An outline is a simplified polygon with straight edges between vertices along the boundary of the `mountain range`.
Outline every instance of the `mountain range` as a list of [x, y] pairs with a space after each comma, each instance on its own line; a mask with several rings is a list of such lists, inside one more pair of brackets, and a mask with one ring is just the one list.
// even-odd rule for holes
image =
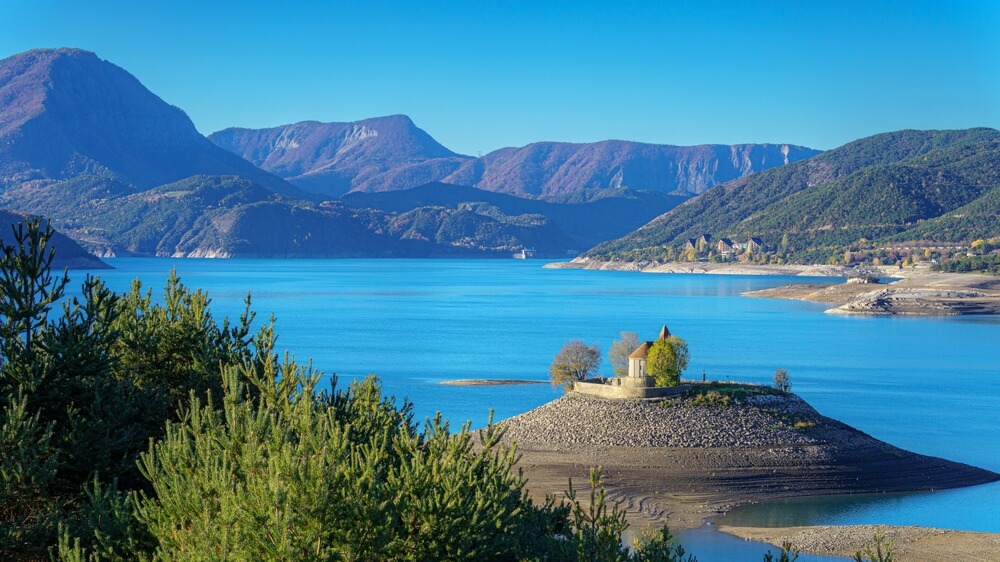
[[521, 148], [504, 148], [476, 158], [457, 154], [446, 149], [403, 114], [346, 123], [305, 122], [266, 129], [231, 128], [211, 134], [209, 140], [308, 191], [334, 198], [349, 192], [373, 192], [406, 189], [436, 181], [531, 198], [550, 198], [570, 193], [627, 187], [634, 189], [696, 195], [717, 184], [812, 156], [820, 151], [786, 144], [707, 145], [683, 147], [611, 140], [593, 143], [537, 142]]
[[[569, 256], [605, 239], [624, 234], [688, 198], [686, 192], [725, 178], [812, 154], [808, 149], [775, 145], [682, 148], [614, 142], [580, 145], [540, 143], [521, 149], [505, 149], [478, 159], [460, 155], [444, 147], [402, 115], [341, 124], [304, 123], [265, 130], [229, 129], [203, 138], [183, 111], [163, 101], [122, 68], [79, 49], [39, 49], [0, 60], [0, 205], [19, 212], [48, 216], [62, 230], [98, 255], [213, 256], [356, 256], [507, 255], [528, 247], [541, 256]], [[335, 201], [346, 192], [383, 192], [411, 187], [371, 200]], [[438, 183], [442, 178], [465, 179], [489, 190]], [[549, 197], [549, 202], [520, 199], [492, 191]], [[661, 193], [624, 188], [625, 184], [654, 188]]]
[[861, 242], [899, 243], [911, 240], [963, 241], [997, 235], [1000, 211], [998, 132], [989, 128], [957, 131], [900, 131], [861, 139], [825, 153], [789, 144], [710, 145], [686, 147], [614, 141], [581, 144], [541, 142], [473, 157], [453, 153], [403, 115], [343, 123], [306, 122], [267, 129], [227, 129], [204, 138], [183, 111], [162, 101], [125, 70], [76, 48], [29, 51], [0, 61], [0, 208], [49, 217], [60, 230], [98, 255], [331, 257], [350, 256], [506, 256], [527, 248], [544, 257], [568, 256], [594, 246], [586, 255], [606, 259], [665, 258], [680, 251], [689, 238], [757, 237], [766, 247], [781, 247], [783, 259], [818, 262]]

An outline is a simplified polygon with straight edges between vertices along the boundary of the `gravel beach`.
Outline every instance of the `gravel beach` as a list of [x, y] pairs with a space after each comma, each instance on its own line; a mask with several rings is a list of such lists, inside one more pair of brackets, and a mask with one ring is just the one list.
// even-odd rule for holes
[[[578, 487], [587, 481], [590, 468], [600, 466], [609, 497], [622, 502], [634, 527], [643, 528], [669, 522], [673, 528], [691, 528], [738, 505], [785, 497], [930, 490], [974, 485], [999, 480], [1000, 475], [982, 469], [900, 449], [820, 414], [798, 396], [755, 395], [726, 405], [697, 405], [693, 398], [634, 400], [611, 400], [571, 393], [533, 410], [501, 422], [506, 431], [505, 440], [516, 442], [531, 495], [540, 500], [551, 493], [561, 497], [571, 477]], [[864, 543], [851, 536], [853, 552]]]
[[[1000, 314], [1000, 276], [969, 273], [965, 274], [933, 272], [927, 263], [909, 268], [867, 266], [866, 271], [885, 279], [896, 279], [892, 283], [872, 284], [843, 283], [834, 285], [801, 283], [745, 293], [744, 296], [814, 301], [834, 305], [827, 312], [842, 314], [864, 314], [933, 315]], [[824, 265], [769, 265], [699, 262], [604, 262], [579, 258], [569, 262], [547, 263], [546, 268], [633, 271], [648, 273], [708, 274], [822, 277], [850, 277], [860, 270], [851, 267]]]

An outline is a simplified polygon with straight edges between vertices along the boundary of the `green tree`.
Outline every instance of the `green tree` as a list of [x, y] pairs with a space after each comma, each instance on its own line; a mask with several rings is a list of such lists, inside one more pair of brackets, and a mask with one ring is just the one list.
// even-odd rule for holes
[[550, 379], [553, 386], [563, 386], [566, 391], [570, 390], [575, 381], [581, 381], [592, 375], [597, 369], [600, 363], [601, 354], [597, 345], [588, 346], [581, 340], [571, 340], [564, 345], [555, 357], [549, 369]]
[[38, 350], [38, 336], [44, 331], [47, 315], [53, 304], [63, 297], [68, 278], [65, 272], [60, 276], [55, 276], [51, 268], [56, 252], [48, 245], [55, 232], [47, 221], [44, 225], [39, 217], [12, 226], [13, 244], [2, 243], [2, 264], [0, 268], [0, 353], [3, 363], [5, 390], [9, 390], [19, 384], [26, 385], [26, 390], [32, 390], [38, 383], [39, 372], [33, 368], [40, 366], [33, 359]]
[[684, 559], [685, 552], [682, 546], [674, 544], [673, 538], [666, 524], [654, 532], [647, 532], [636, 538], [631, 550], [624, 545], [622, 537], [629, 525], [619, 502], [609, 504], [601, 477], [603, 472], [599, 467], [590, 469], [589, 490], [589, 500], [585, 505], [579, 500], [571, 480], [566, 495], [570, 505], [570, 540], [575, 546], [575, 556], [565, 556], [566, 560], [597, 562], [697, 562], [691, 555]]
[[51, 539], [52, 529], [58, 512], [51, 498], [53, 494], [52, 484], [55, 480], [58, 466], [57, 452], [53, 444], [52, 424], [41, 423], [39, 414], [28, 413], [28, 399], [21, 391], [17, 395], [4, 397], [7, 403], [0, 407], [0, 559], [18, 559], [30, 556], [40, 557]]
[[[141, 493], [137, 515], [155, 537], [153, 559], [187, 559], [209, 551], [217, 558], [278, 560], [328, 559], [405, 561], [436, 560], [634, 560], [620, 540], [627, 524], [617, 504], [609, 509], [598, 471], [591, 479], [591, 501], [583, 508], [570, 484], [567, 504], [534, 505], [527, 495], [523, 476], [512, 470], [517, 458], [514, 448], [504, 444], [502, 431], [493, 425], [473, 434], [466, 423], [456, 434], [438, 416], [419, 430], [409, 422], [410, 404], [396, 411], [393, 398], [382, 397], [376, 378], [353, 383], [346, 391], [318, 392], [319, 375], [286, 360], [279, 364], [276, 359], [258, 368], [228, 368], [224, 374], [224, 392], [220, 410], [194, 396], [190, 415], [169, 427], [166, 438], [152, 446], [140, 465], [152, 484], [152, 493]], [[658, 542], [643, 549], [648, 554], [668, 546]], [[72, 551], [72, 540], [62, 541]]]
[[665, 387], [679, 384], [681, 373], [687, 368], [689, 357], [688, 347], [684, 340], [676, 336], [670, 336], [664, 340], [660, 340], [654, 343], [647, 355], [647, 372], [654, 380], [656, 386]]
[[640, 341], [637, 333], [630, 331], [621, 331], [618, 339], [614, 340], [608, 352], [608, 358], [613, 368], [614, 376], [621, 377], [628, 375], [628, 356], [639, 347]]
[[[47, 550], [56, 544], [59, 529], [92, 529], [74, 534], [81, 548], [92, 549], [103, 536], [104, 551], [114, 551], [115, 534], [91, 522], [108, 520], [98, 514], [115, 510], [129, 491], [148, 486], [135, 463], [150, 441], [163, 435], [166, 419], [179, 419], [190, 391], [221, 387], [220, 369], [246, 356], [232, 351], [247, 348], [246, 324], [216, 326], [205, 302], [189, 301], [191, 305], [174, 307], [171, 314], [159, 314], [157, 305], [128, 309], [128, 301], [108, 290], [99, 279], [86, 277], [79, 295], [63, 301], [60, 315], [51, 310], [64, 293], [67, 277], [52, 272], [51, 226], [31, 219], [13, 229], [13, 244], [3, 244], [0, 270], [0, 424], [0, 558], [18, 560], [48, 558]], [[122, 330], [129, 327], [153, 336], [138, 346], [141, 352], [128, 353], [130, 341]], [[203, 378], [144, 377], [151, 368], [198, 374]], [[191, 326], [205, 326], [192, 337], [176, 339], [171, 345], [163, 335], [191, 330]], [[155, 355], [148, 350], [165, 348], [176, 353]], [[190, 294], [176, 281], [174, 295]], [[133, 550], [125, 540], [117, 551], [127, 553]]]

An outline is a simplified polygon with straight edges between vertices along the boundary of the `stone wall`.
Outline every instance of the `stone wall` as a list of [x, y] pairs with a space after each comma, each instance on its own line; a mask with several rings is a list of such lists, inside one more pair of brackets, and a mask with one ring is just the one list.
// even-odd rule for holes
[[573, 392], [609, 399], [627, 399], [658, 398], [681, 395], [691, 390], [691, 385], [680, 385], [672, 387], [654, 387], [648, 377], [640, 378], [623, 377], [607, 379], [593, 379], [575, 382], [573, 388]]

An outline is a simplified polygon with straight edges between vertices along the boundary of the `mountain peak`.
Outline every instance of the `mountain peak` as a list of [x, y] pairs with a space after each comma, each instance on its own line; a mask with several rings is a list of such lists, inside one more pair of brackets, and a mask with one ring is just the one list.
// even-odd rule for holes
[[397, 174], [402, 170], [408, 181], [417, 184], [440, 178], [457, 169], [468, 157], [458, 155], [440, 144], [405, 115], [398, 114], [349, 122], [328, 122], [306, 121], [264, 129], [229, 128], [209, 135], [209, 139], [217, 145], [238, 155], [260, 167], [287, 179], [305, 189], [329, 196], [339, 196], [377, 177]]
[[[0, 61], [0, 138], [13, 135], [20, 142], [33, 138], [45, 145], [16, 147], [41, 156], [41, 169], [32, 174], [53, 177], [73, 172], [64, 166], [79, 156], [100, 162], [121, 160], [122, 154], [144, 147], [150, 148], [177, 143], [192, 144], [201, 139], [193, 124], [183, 111], [166, 103], [147, 89], [133, 76], [123, 69], [98, 57], [94, 53], [77, 49], [60, 48], [34, 50]], [[122, 162], [126, 169], [118, 170], [144, 184], [160, 178], [147, 178], [142, 165]]]
[[87, 60], [103, 62], [94, 52], [82, 49], [69, 47], [59, 47], [57, 48], [37, 48], [13, 55], [0, 61], [0, 65], [5, 65], [9, 63], [18, 63], [24, 65], [48, 64], [55, 60], [66, 58], [73, 58], [81, 60]]
[[148, 188], [198, 174], [230, 174], [248, 177], [276, 191], [299, 192], [285, 182], [216, 147], [198, 133], [193, 123], [182, 110], [165, 102], [146, 88], [130, 73], [88, 51], [70, 48], [29, 50], [0, 61], [0, 188], [16, 187], [33, 180], [59, 181], [84, 175], [111, 176], [139, 188]]
[[44, 107], [51, 84], [52, 67], [56, 61], [66, 58], [94, 61], [99, 61], [94, 53], [77, 49], [60, 48], [56, 49], [37, 49], [14, 55], [0, 61], [0, 138], [14, 129], [44, 111]]

